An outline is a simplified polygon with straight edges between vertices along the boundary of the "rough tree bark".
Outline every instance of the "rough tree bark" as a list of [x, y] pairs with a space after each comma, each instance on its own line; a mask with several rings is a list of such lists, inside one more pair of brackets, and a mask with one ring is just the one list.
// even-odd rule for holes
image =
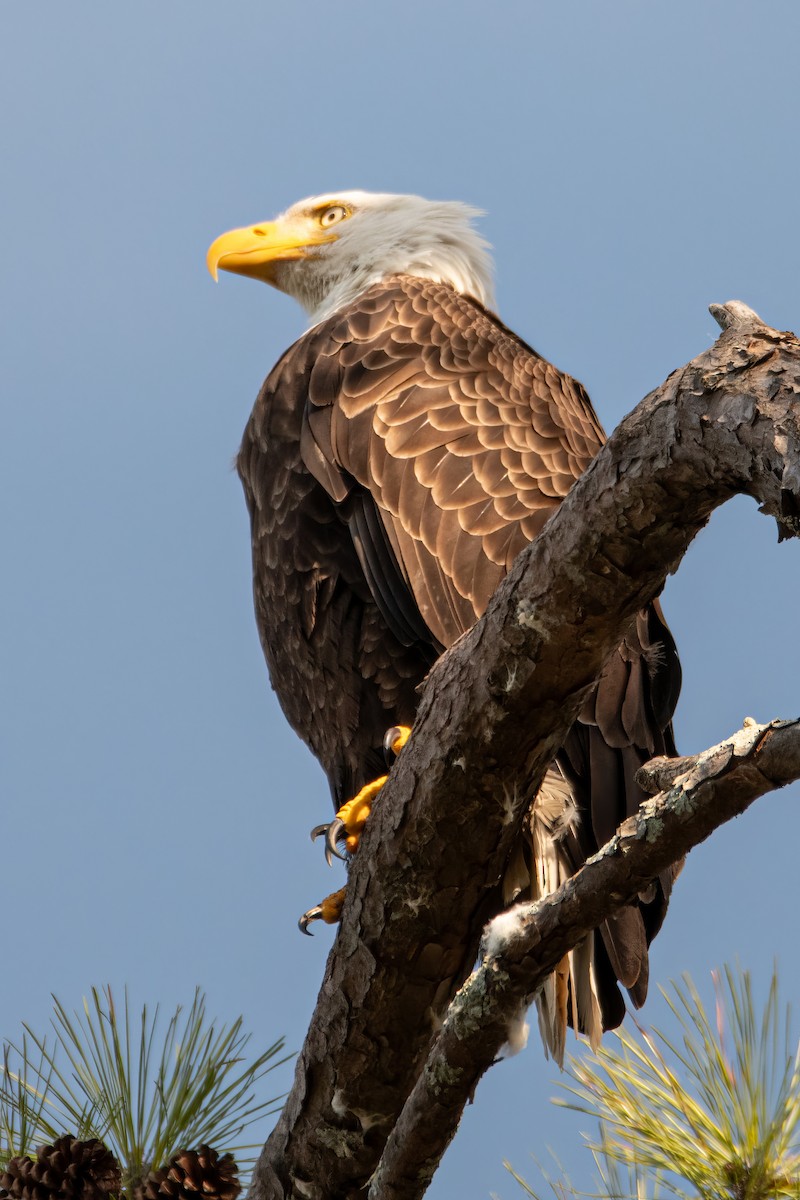
[[573, 878], [542, 902], [518, 904], [489, 923], [482, 944], [482, 961], [454, 998], [422, 1071], [390, 1135], [369, 1188], [369, 1200], [420, 1200], [456, 1130], [463, 1111], [479, 1080], [513, 1037], [517, 1044], [528, 1036], [524, 1016], [538, 991], [561, 957], [613, 910], [632, 900], [653, 878], [724, 822], [740, 814], [757, 798], [800, 777], [800, 720], [760, 725], [751, 720], [728, 740], [695, 757], [677, 760], [653, 760], [660, 764], [679, 761], [682, 771], [669, 790], [642, 805], [637, 815], [623, 823], [615, 836]]
[[[483, 927], [501, 908], [497, 883], [528, 802], [600, 670], [636, 612], [657, 594], [714, 508], [738, 493], [750, 494], [777, 520], [781, 538], [800, 533], [800, 345], [794, 335], [770, 329], [746, 306], [733, 302], [711, 310], [724, 331], [713, 347], [671, 376], [626, 418], [534, 542], [521, 554], [480, 622], [436, 664], [425, 685], [412, 741], [400, 757], [375, 809], [350, 873], [347, 902], [287, 1104], [256, 1166], [251, 1199], [364, 1197], [385, 1149], [387, 1155], [369, 1193], [372, 1198], [421, 1195], [443, 1147], [419, 1144], [416, 1165], [400, 1145], [416, 1122], [418, 1092], [430, 1084], [442, 1042], [423, 1076], [436, 1028], [474, 964]], [[682, 840], [668, 820], [651, 837], [662, 857], [644, 865], [673, 860], [727, 817], [711, 800], [696, 837]], [[585, 932], [585, 911], [566, 932], [552, 922], [553, 958], [543, 938], [534, 951], [540, 963], [554, 961]], [[608, 895], [599, 887], [587, 909], [595, 924], [616, 905], [628, 861], [618, 845], [608, 853], [624, 871]], [[416, 1083], [419, 1088], [394, 1138], [388, 1142]], [[462, 1071], [462, 1098], [475, 1085]], [[533, 977], [524, 973], [523, 996]]]

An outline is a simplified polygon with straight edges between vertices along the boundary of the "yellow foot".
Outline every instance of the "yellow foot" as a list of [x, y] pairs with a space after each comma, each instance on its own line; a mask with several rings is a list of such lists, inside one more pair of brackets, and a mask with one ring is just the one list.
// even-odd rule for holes
[[[330, 866], [333, 855], [347, 862], [347, 855], [355, 852], [375, 798], [389, 776], [383, 775], [367, 784], [338, 810], [333, 822], [315, 827], [311, 832], [312, 840], [324, 835], [326, 860]], [[409, 739], [412, 730], [406, 726], [394, 726], [388, 730], [384, 738], [384, 751], [391, 764]], [[339, 849], [341, 843], [347, 854]]]
[[346, 861], [346, 856], [339, 848], [339, 843], [343, 843], [345, 850], [350, 854], [354, 853], [358, 845], [360, 836], [370, 812], [373, 800], [384, 784], [389, 776], [384, 775], [368, 783], [350, 800], [340, 808], [332, 823], [315, 827], [311, 833], [312, 840], [325, 834], [325, 859], [331, 866], [331, 855], [336, 856]]
[[306, 935], [313, 936], [307, 926], [313, 921], [320, 920], [330, 924], [337, 923], [340, 919], [346, 889], [342, 888], [326, 897], [321, 903], [303, 914], [298, 923], [300, 930]]

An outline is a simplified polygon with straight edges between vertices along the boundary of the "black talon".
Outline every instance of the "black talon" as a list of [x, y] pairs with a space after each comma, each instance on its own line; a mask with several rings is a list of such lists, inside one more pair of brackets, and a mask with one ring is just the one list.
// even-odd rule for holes
[[304, 913], [298, 921], [298, 927], [302, 933], [312, 937], [313, 935], [307, 926], [313, 921], [322, 918], [322, 907], [318, 905]]
[[346, 839], [347, 833], [344, 823], [337, 817], [330, 823], [316, 826], [311, 832], [311, 838], [313, 842], [320, 836], [325, 835], [325, 858], [328, 865], [332, 866], [332, 855], [345, 862], [349, 861], [347, 855], [338, 849], [338, 839]]

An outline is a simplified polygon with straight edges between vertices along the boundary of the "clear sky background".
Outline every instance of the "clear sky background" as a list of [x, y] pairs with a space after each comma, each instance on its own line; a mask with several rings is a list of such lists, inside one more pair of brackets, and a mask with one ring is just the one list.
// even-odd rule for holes
[[[671, 371], [710, 345], [718, 332], [705, 306], [739, 297], [779, 328], [800, 327], [800, 8], [795, 0], [572, 3], [350, 0], [350, 4], [188, 0], [43, 4], [6, 0], [0, 8], [0, 84], [3, 565], [2, 809], [4, 928], [0, 1033], [15, 1036], [23, 1019], [42, 1029], [53, 992], [71, 1006], [94, 984], [130, 985], [133, 997], [174, 1005], [204, 986], [211, 1012], [228, 1021], [241, 1013], [261, 1046], [283, 1033], [299, 1049], [333, 935], [299, 936], [296, 917], [339, 882], [307, 835], [330, 811], [322, 772], [285, 723], [270, 690], [252, 618], [248, 522], [232, 459], [263, 375], [305, 326], [300, 308], [264, 286], [227, 276], [215, 287], [204, 269], [205, 248], [223, 229], [266, 218], [304, 195], [350, 186], [466, 200], [486, 210], [483, 230], [495, 247], [502, 318], [549, 358], [584, 382], [607, 429]], [[777, 544], [775, 526], [744, 499], [718, 513], [667, 587], [664, 604], [685, 664], [676, 735], [681, 751], [694, 752], [729, 734], [746, 717], [797, 716], [800, 672], [797, 610], [800, 545]], [[767, 798], [691, 855], [652, 955], [653, 994], [642, 1019], [666, 1023], [656, 985], [689, 969], [706, 992], [709, 968], [736, 956], [762, 980], [777, 958], [788, 998], [800, 992], [797, 926], [800, 788]], [[550, 1105], [557, 1074], [533, 1036], [527, 1051], [489, 1073], [430, 1192], [431, 1199], [519, 1195], [501, 1159], [534, 1176], [527, 1156], [552, 1146], [580, 1178], [579, 1119]], [[292, 1068], [283, 1067], [274, 1090], [288, 1089]]]

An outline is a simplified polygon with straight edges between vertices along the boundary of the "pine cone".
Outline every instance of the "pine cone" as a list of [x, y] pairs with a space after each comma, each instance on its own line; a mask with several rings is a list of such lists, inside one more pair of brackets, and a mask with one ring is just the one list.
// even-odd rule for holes
[[118, 1193], [120, 1188], [120, 1169], [114, 1157], [101, 1141], [94, 1139], [83, 1141], [65, 1134], [52, 1145], [38, 1147], [35, 1161], [28, 1156], [12, 1158], [0, 1178], [0, 1195], [15, 1200], [104, 1200], [112, 1193]]
[[151, 1171], [141, 1190], [141, 1200], [196, 1200], [201, 1197], [205, 1200], [235, 1200], [241, 1189], [238, 1177], [238, 1168], [231, 1153], [220, 1157], [216, 1151], [203, 1144], [197, 1150], [181, 1150], [174, 1156], [166, 1167]]

